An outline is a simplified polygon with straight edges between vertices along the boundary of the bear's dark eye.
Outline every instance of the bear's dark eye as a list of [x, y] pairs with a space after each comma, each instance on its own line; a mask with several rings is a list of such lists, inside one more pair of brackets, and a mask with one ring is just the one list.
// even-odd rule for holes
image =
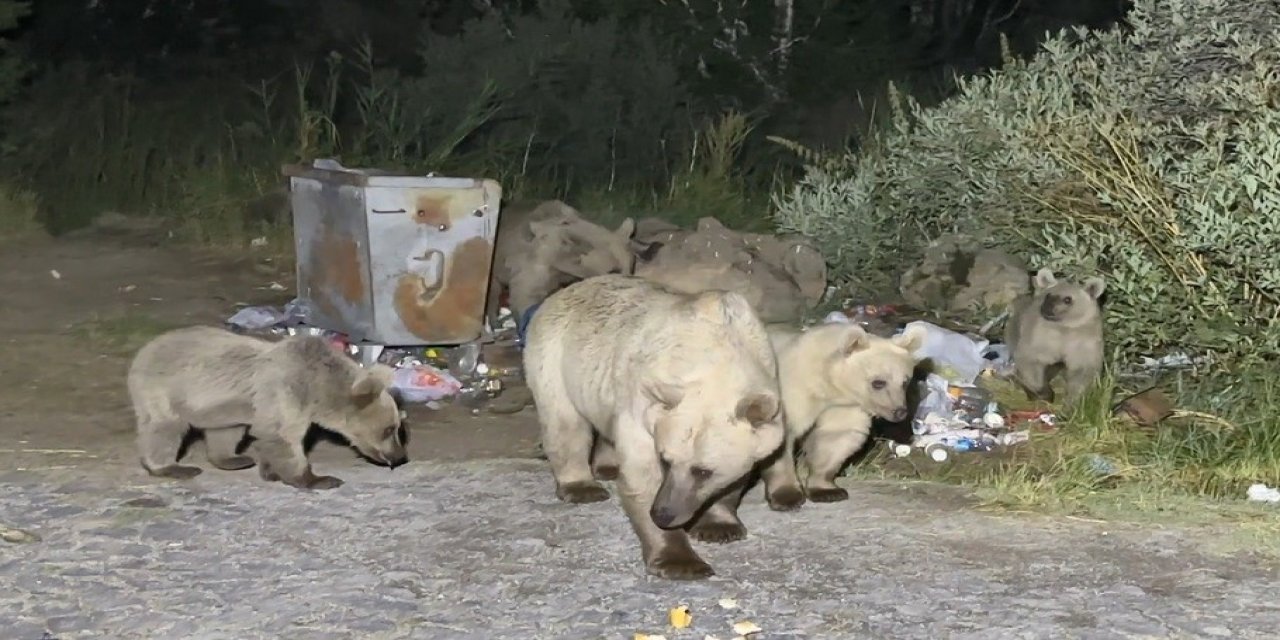
[[1071, 305], [1072, 303], [1072, 297], [1070, 296], [1065, 296], [1061, 298], [1062, 303], [1066, 305]]
[[398, 428], [394, 425], [385, 428], [382, 437], [384, 439], [391, 439], [395, 434]]
[[887, 386], [887, 382], [884, 380], [878, 380], [873, 381], [871, 385], [873, 389], [878, 390], [884, 390]]
[[706, 481], [714, 474], [711, 470], [701, 467], [691, 467], [691, 474], [697, 481]]
[[665, 473], [669, 471], [671, 466], [671, 462], [665, 457], [660, 457], [659, 460], [661, 470]]

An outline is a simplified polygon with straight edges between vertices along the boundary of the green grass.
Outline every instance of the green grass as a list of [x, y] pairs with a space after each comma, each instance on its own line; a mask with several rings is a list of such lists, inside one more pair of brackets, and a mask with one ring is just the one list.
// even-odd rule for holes
[[36, 196], [30, 192], [5, 183], [0, 183], [0, 242], [26, 238], [43, 234], [44, 230], [39, 221]]
[[[1165, 380], [1160, 386], [1183, 412], [1152, 429], [1143, 429], [1111, 415], [1113, 403], [1135, 389], [1122, 389], [1110, 377], [1103, 380], [1071, 411], [1062, 415], [1057, 430], [1033, 433], [1031, 442], [990, 455], [960, 455], [940, 465], [930, 462], [892, 460], [881, 449], [860, 464], [857, 473], [896, 477], [909, 476], [959, 484], [972, 488], [986, 506], [1111, 519], [1205, 523], [1254, 520], [1268, 530], [1280, 531], [1280, 509], [1246, 502], [1245, 489], [1254, 482], [1280, 486], [1280, 385], [1264, 370], [1248, 369], [1201, 378]], [[1024, 408], [1027, 402], [1008, 385], [991, 385], [1003, 407]], [[1097, 456], [1107, 461], [1114, 471], [1099, 474], [1090, 461]]]
[[96, 315], [71, 327], [70, 333], [79, 340], [91, 351], [115, 355], [125, 355], [133, 353], [151, 339], [178, 326], [160, 320], [151, 316], [134, 312], [127, 312], [106, 316]]

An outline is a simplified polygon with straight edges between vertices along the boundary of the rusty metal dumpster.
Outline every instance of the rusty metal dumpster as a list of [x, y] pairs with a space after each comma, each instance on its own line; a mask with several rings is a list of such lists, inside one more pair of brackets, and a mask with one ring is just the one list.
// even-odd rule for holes
[[282, 170], [289, 178], [296, 253], [298, 297], [310, 306], [312, 325], [347, 334], [354, 340], [389, 346], [453, 345], [474, 341], [483, 335], [485, 305], [501, 198], [501, 187], [493, 180], [391, 174], [384, 171], [349, 169], [331, 160], [317, 160], [311, 165], [287, 165]]

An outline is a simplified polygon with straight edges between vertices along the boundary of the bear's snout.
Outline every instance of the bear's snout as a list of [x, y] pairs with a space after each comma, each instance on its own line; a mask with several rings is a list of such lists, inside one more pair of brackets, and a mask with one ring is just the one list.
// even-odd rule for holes
[[894, 422], [899, 422], [903, 421], [908, 417], [909, 413], [907, 407], [899, 407], [894, 409], [891, 415], [891, 420]]
[[656, 526], [662, 529], [669, 529], [673, 527], [678, 515], [669, 508], [664, 506], [654, 505], [650, 512], [650, 516]]

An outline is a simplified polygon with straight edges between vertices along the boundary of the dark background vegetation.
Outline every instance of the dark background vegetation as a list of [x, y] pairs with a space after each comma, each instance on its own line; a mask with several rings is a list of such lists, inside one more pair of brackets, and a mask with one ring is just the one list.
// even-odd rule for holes
[[[764, 138], [775, 134], [816, 148], [852, 145], [883, 113], [876, 108], [890, 81], [927, 104], [949, 95], [953, 77], [1000, 64], [1000, 33], [1016, 51], [1031, 52], [1046, 31], [1074, 25], [1106, 26], [1124, 14], [1127, 3], [1115, 0], [385, 0], [39, 0], [6, 31], [5, 66], [21, 61], [23, 73], [0, 112], [3, 176], [37, 195], [39, 222], [54, 234], [76, 229], [104, 211], [171, 216], [204, 240], [241, 239], [279, 222], [279, 211], [261, 203], [281, 187], [280, 163], [336, 155], [347, 164], [496, 177], [513, 198], [565, 197], [589, 210], [617, 207], [681, 216], [716, 215], [730, 221], [765, 217], [768, 189], [797, 169], [795, 158]], [[730, 149], [732, 170], [712, 176], [725, 184], [689, 189], [708, 153], [717, 153], [715, 124], [729, 109], [747, 116], [741, 144]], [[16, 15], [13, 0], [0, 0], [0, 29]]]

